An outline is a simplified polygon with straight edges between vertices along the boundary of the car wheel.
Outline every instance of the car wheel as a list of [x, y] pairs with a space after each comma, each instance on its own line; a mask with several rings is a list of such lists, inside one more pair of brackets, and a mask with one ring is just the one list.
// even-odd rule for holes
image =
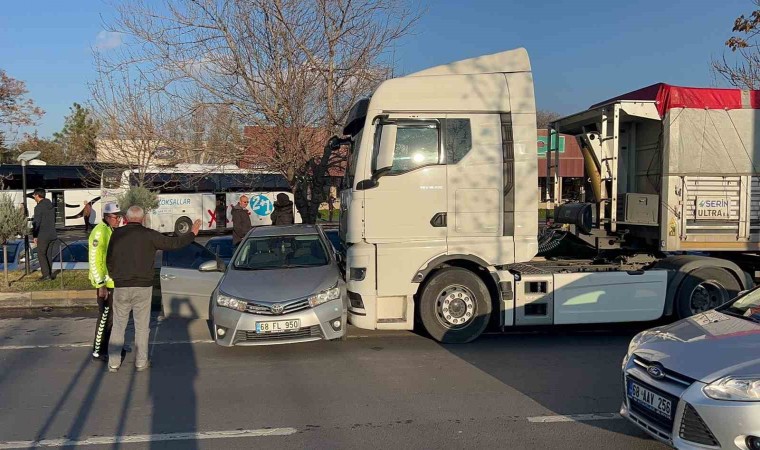
[[676, 298], [676, 312], [679, 318], [684, 318], [713, 309], [725, 303], [737, 295], [741, 288], [738, 280], [726, 270], [714, 267], [703, 267], [690, 272], [678, 288]]
[[481, 279], [471, 271], [455, 267], [449, 267], [436, 272], [423, 287], [418, 306], [420, 318], [426, 331], [436, 340], [443, 343], [467, 343], [480, 336], [489, 322], [492, 308], [490, 297], [487, 287]]

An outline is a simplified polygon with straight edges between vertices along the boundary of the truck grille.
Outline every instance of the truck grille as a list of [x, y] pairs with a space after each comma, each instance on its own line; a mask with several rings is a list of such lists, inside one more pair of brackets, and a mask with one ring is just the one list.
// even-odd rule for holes
[[685, 406], [682, 420], [680, 426], [679, 436], [684, 440], [704, 445], [719, 447], [719, 443], [709, 428], [697, 412], [690, 404], [686, 403]]
[[248, 331], [240, 330], [236, 332], [233, 344], [244, 342], [264, 342], [279, 341], [317, 337], [321, 338], [322, 336], [319, 325], [314, 326], [308, 327], [295, 331], [291, 331], [276, 333], [261, 334], [254, 331]]

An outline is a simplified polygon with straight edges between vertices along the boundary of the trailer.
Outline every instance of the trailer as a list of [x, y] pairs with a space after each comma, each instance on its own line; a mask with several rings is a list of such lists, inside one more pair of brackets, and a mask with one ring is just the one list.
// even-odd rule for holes
[[451, 63], [383, 82], [371, 96], [353, 105], [341, 136], [328, 142], [334, 149], [348, 144], [350, 156], [341, 198], [341, 235], [349, 300], [349, 321], [361, 329], [412, 329], [419, 325], [440, 342], [468, 342], [478, 337], [488, 326], [504, 329], [517, 326], [651, 321], [665, 316], [684, 317], [711, 309], [752, 286], [760, 266], [756, 252], [760, 246], [760, 180], [755, 161], [760, 154], [758, 93], [728, 89], [683, 88], [659, 84], [593, 105], [587, 110], [555, 121], [549, 132], [577, 139], [583, 151], [589, 194], [585, 200], [559, 204], [557, 139], [547, 138], [547, 202], [555, 208], [549, 223], [539, 229], [538, 210], [535, 104], [530, 60], [524, 48]]

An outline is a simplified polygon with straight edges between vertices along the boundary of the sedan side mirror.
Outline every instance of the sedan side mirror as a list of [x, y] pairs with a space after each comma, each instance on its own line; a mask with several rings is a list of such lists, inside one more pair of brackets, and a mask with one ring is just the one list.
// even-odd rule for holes
[[216, 260], [209, 260], [201, 264], [197, 269], [202, 272], [224, 271], [219, 269], [224, 266], [224, 263], [217, 262]]

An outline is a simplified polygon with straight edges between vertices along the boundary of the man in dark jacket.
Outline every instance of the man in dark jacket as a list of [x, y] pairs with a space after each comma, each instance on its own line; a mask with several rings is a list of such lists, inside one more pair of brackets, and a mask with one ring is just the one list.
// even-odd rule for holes
[[250, 216], [250, 213], [247, 208], [248, 202], [248, 197], [242, 194], [237, 205], [233, 206], [231, 214], [233, 226], [232, 240], [233, 246], [237, 246], [252, 227]]
[[54, 207], [51, 201], [45, 197], [46, 194], [44, 189], [38, 188], [33, 191], [33, 198], [37, 204], [34, 209], [33, 220], [33, 241], [37, 246], [38, 257], [42, 274], [41, 280], [49, 280], [54, 278], [51, 271], [50, 254], [52, 245], [57, 239], [57, 235], [55, 225], [55, 212]]
[[127, 210], [126, 217], [127, 224], [113, 231], [109, 244], [106, 262], [109, 275], [114, 280], [113, 307], [113, 326], [109, 346], [108, 371], [117, 372], [121, 363], [121, 350], [124, 344], [124, 336], [130, 312], [132, 312], [135, 325], [136, 360], [135, 365], [138, 372], [149, 368], [148, 353], [149, 329], [155, 255], [157, 250], [175, 250], [189, 245], [197, 235], [201, 226], [201, 220], [194, 221], [192, 232], [176, 237], [169, 237], [143, 226], [144, 210], [138, 206], [132, 206]]
[[278, 199], [274, 203], [274, 209], [270, 217], [271, 217], [272, 225], [289, 225], [294, 223], [293, 203], [285, 193], [279, 193], [276, 198]]

